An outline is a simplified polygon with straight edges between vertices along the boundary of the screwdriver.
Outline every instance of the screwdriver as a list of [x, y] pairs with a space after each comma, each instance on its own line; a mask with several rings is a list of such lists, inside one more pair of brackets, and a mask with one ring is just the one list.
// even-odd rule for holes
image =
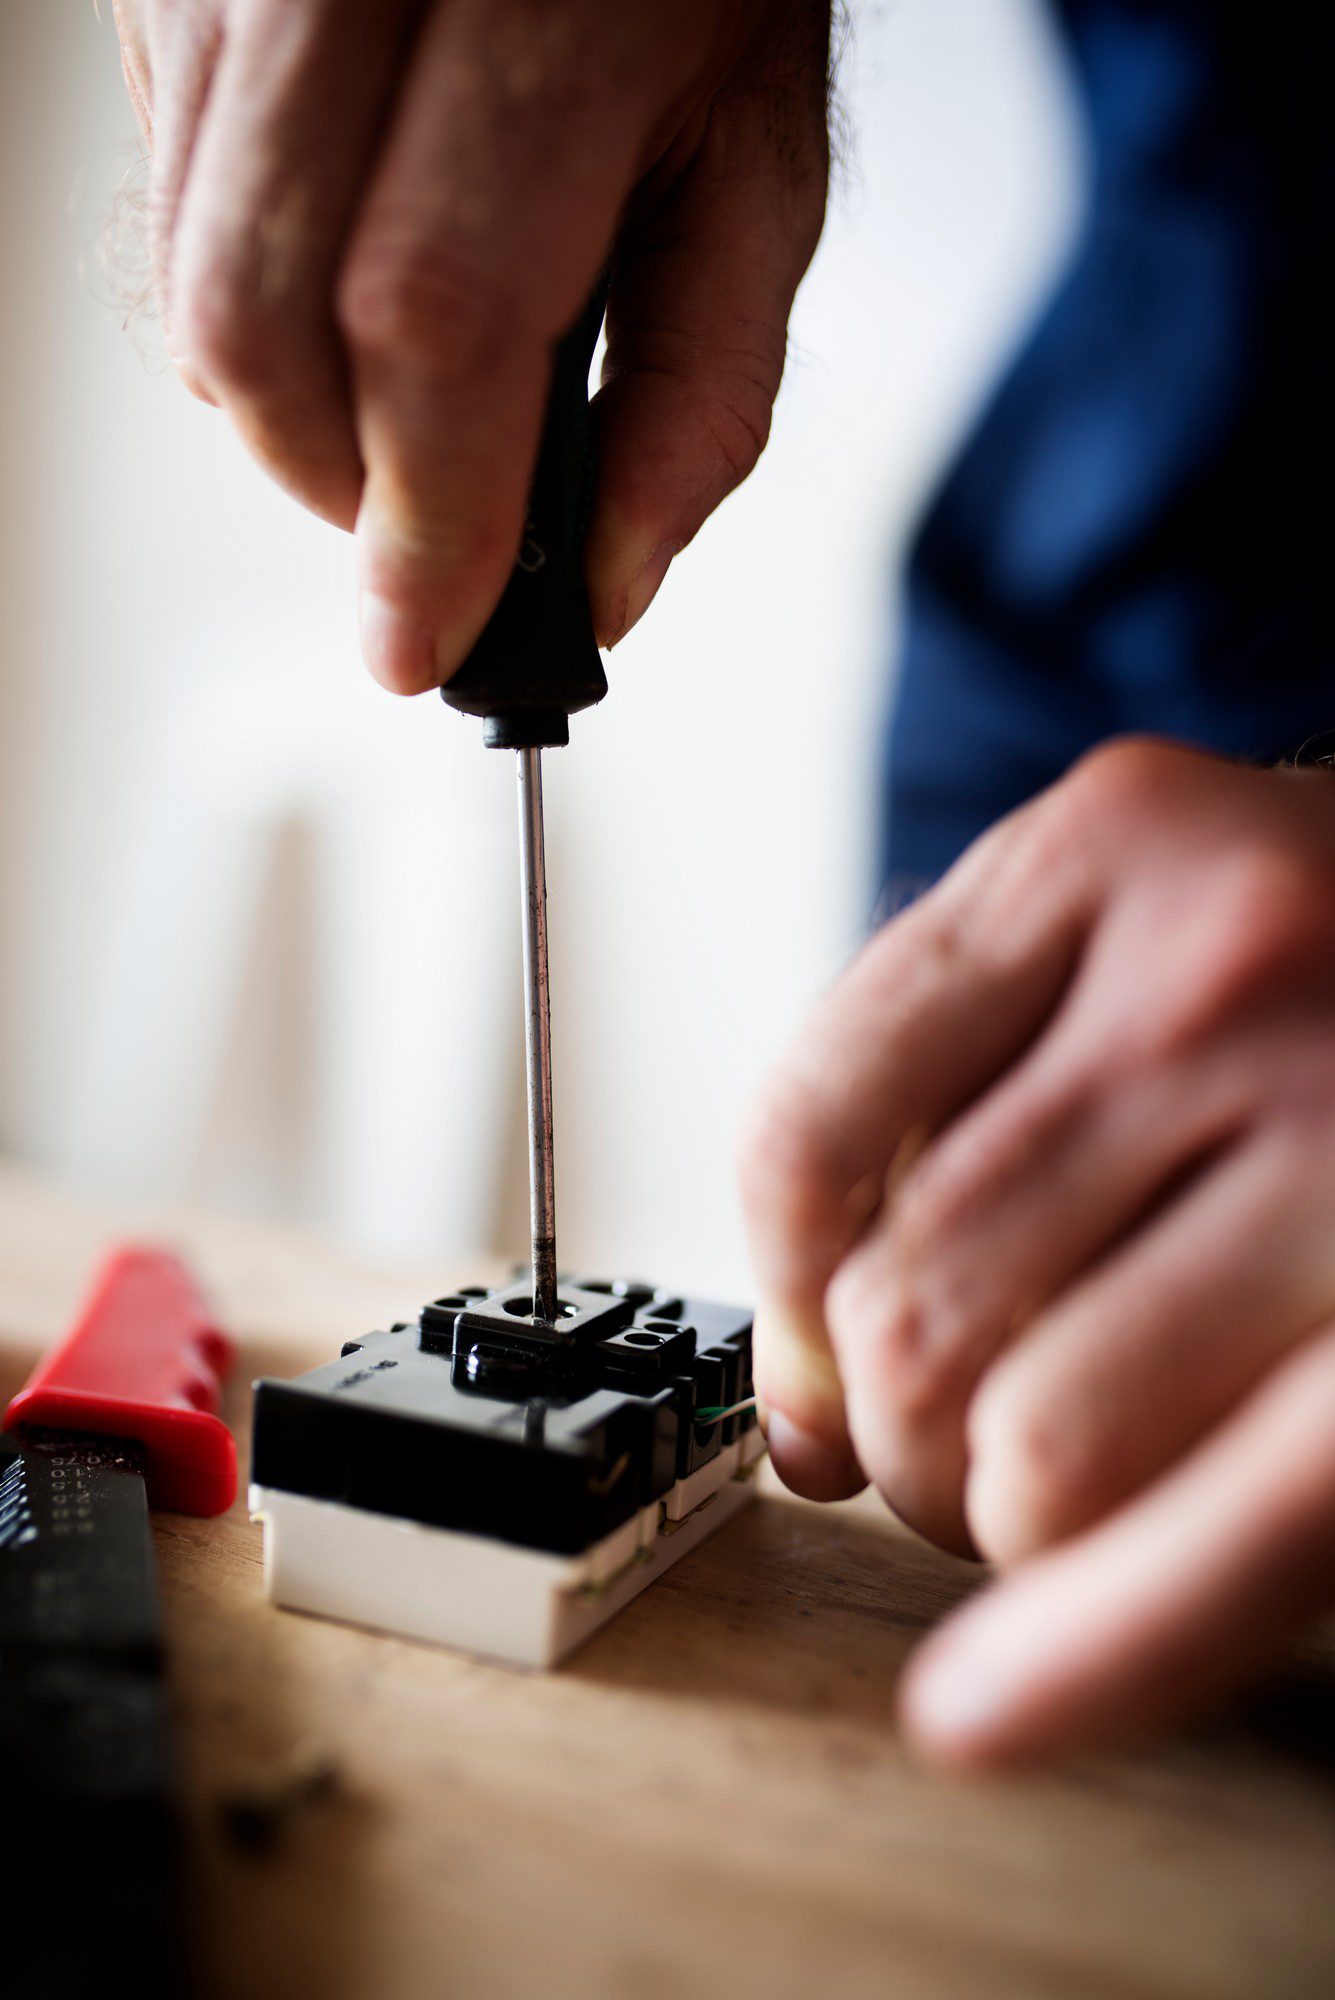
[[484, 744], [516, 752], [519, 810], [532, 1270], [532, 1318], [552, 1324], [558, 1313], [546, 880], [541, 758], [543, 749], [568, 744], [570, 715], [601, 701], [608, 687], [595, 639], [583, 570], [583, 548], [593, 502], [594, 462], [588, 402], [588, 375], [605, 307], [606, 284], [601, 282], [571, 330], [559, 341], [519, 554], [499, 605], [463, 665], [440, 691], [447, 706], [482, 718]]

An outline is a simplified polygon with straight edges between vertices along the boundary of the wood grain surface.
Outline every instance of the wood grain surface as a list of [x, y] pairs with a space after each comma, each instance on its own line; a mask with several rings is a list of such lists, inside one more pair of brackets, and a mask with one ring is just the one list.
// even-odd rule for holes
[[[895, 1674], [917, 1633], [977, 1581], [974, 1571], [915, 1542], [868, 1499], [822, 1510], [784, 1496], [770, 1480], [758, 1504], [642, 1597], [560, 1673], [529, 1676], [275, 1610], [260, 1595], [260, 1537], [240, 1506], [221, 1522], [159, 1516], [157, 1533], [186, 1804], [192, 1931], [202, 1992], [224, 2000], [668, 2000], [714, 1994], [833, 2000], [856, 1996], [1199, 1996], [1199, 2000], [1335, 1994], [1335, 1648], [1319, 1634], [1283, 1678], [1217, 1723], [1158, 1750], [1019, 1783], [949, 1782], [914, 1769], [898, 1745], [891, 1706]], [[180, 1247], [203, 1275], [244, 1356], [227, 1412], [243, 1442], [250, 1376], [297, 1371], [336, 1354], [340, 1340], [413, 1311], [423, 1297], [478, 1270], [378, 1271], [291, 1232], [85, 1202], [16, 1171], [0, 1174], [0, 1389], [12, 1393], [41, 1347], [65, 1326], [100, 1248], [124, 1234]], [[273, 1820], [267, 1844], [239, 1837], [308, 1759], [335, 1775]]]

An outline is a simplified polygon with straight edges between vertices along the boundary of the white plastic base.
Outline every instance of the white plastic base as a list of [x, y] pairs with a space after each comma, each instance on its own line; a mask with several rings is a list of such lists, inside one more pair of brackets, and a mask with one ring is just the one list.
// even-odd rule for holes
[[576, 1556], [563, 1556], [258, 1486], [249, 1489], [250, 1515], [263, 1524], [265, 1592], [280, 1605], [528, 1667], [550, 1667], [566, 1657], [662, 1573], [748, 1503], [754, 1493], [753, 1467], [765, 1448], [760, 1432], [754, 1429], [600, 1542]]

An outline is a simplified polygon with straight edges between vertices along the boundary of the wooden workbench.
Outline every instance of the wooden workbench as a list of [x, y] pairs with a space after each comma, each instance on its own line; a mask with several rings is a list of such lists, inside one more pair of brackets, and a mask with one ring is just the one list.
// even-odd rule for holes
[[[532, 1677], [274, 1610], [260, 1596], [260, 1538], [240, 1506], [221, 1522], [160, 1517], [157, 1530], [192, 1848], [193, 1928], [207, 1995], [246, 2000], [676, 2000], [716, 1994], [785, 2000], [994, 1996], [1266, 1996], [1335, 1994], [1335, 1674], [1319, 1641], [1291, 1681], [1207, 1731], [1156, 1752], [1021, 1783], [946, 1782], [910, 1767], [896, 1739], [891, 1698], [896, 1669], [918, 1631], [971, 1585], [972, 1571], [909, 1540], [869, 1500], [821, 1510], [782, 1496], [771, 1482], [759, 1503], [633, 1605], [561, 1673]], [[228, 1415], [243, 1434], [251, 1374], [295, 1371], [334, 1355], [341, 1339], [407, 1314], [454, 1272], [379, 1273], [295, 1236], [189, 1216], [147, 1216], [77, 1201], [16, 1172], [0, 1173], [0, 1386], [8, 1396], [38, 1351], [67, 1321], [98, 1251], [117, 1234], [168, 1239], [193, 1258], [244, 1352]], [[337, 1765], [337, 1784], [292, 1813], [268, 1852], [237, 1845], [227, 1804], [313, 1752]]]

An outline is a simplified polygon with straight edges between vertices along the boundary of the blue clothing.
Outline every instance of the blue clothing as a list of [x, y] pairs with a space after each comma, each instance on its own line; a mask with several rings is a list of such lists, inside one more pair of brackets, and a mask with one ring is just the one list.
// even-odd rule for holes
[[885, 881], [935, 879], [984, 826], [1056, 778], [1088, 745], [1119, 732], [1149, 730], [1249, 758], [1278, 759], [1335, 725], [1335, 590], [1332, 586], [1332, 368], [1335, 364], [1333, 89], [1335, 33], [1327, 7], [1259, 11], [1236, 0], [1053, 0], [1071, 52], [1092, 149], [1089, 210], [1072, 266], [929, 511], [911, 556], [903, 664], [888, 743], [881, 864]]

